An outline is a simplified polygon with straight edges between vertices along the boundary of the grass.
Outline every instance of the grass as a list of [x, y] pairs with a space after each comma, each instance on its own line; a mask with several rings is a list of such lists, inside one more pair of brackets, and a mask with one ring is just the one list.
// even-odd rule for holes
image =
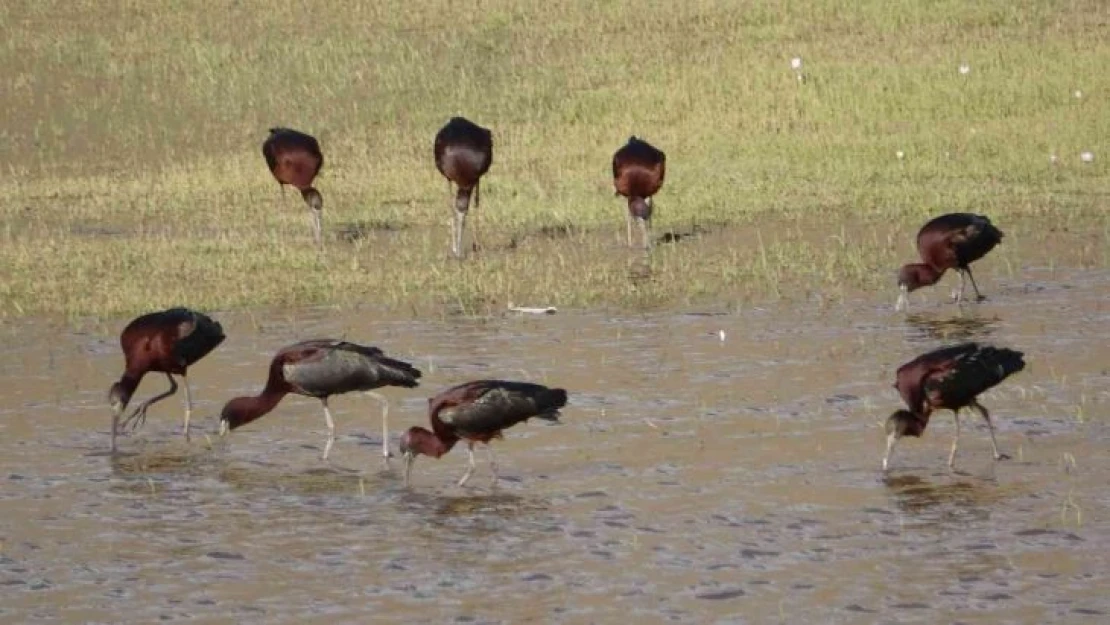
[[[965, 210], [987, 213], [1008, 233], [1006, 243], [983, 263], [986, 271], [1016, 277], [1026, 265], [1103, 268], [1110, 265], [1107, 158], [1110, 45], [1102, 0], [958, 2], [954, 0], [785, 3], [486, 0], [464, 5], [442, 1], [357, 3], [339, 12], [332, 3], [176, 3], [15, 1], [0, 5], [0, 59], [7, 81], [0, 125], [0, 316], [122, 316], [177, 303], [211, 309], [320, 304], [366, 305], [399, 312], [484, 314], [508, 303], [578, 307], [740, 306], [752, 300], [810, 295], [829, 300], [870, 293], [893, 299], [893, 271], [914, 258], [913, 235], [925, 219], [942, 211]], [[450, 195], [431, 161], [431, 136], [453, 114], [462, 114], [495, 130], [495, 157], [477, 216], [486, 252], [461, 264], [447, 259]], [[610, 154], [635, 132], [668, 152], [668, 179], [657, 199], [656, 232], [701, 233], [655, 249], [648, 272], [639, 255], [623, 249], [623, 201], [612, 196]], [[258, 152], [266, 129], [276, 124], [299, 128], [320, 137], [327, 162], [317, 185], [325, 197], [326, 251], [313, 248], [306, 211], [295, 191], [280, 195]], [[803, 58], [803, 82], [789, 66], [793, 57]]]

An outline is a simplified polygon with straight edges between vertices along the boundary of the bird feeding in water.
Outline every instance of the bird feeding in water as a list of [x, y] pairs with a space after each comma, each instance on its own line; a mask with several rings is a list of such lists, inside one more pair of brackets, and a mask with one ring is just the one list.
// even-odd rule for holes
[[986, 216], [967, 213], [953, 213], [937, 217], [926, 223], [919, 231], [917, 237], [917, 249], [923, 262], [903, 265], [898, 274], [899, 295], [895, 310], [902, 310], [908, 307], [908, 294], [919, 288], [937, 283], [947, 269], [956, 269], [960, 278], [959, 288], [952, 291], [952, 298], [958, 303], [962, 303], [965, 286], [965, 274], [972, 284], [977, 300], [985, 299], [980, 293], [974, 280], [970, 265], [984, 256], [1000, 243], [1004, 235]]
[[[447, 179], [449, 188], [453, 182], [457, 187], [452, 226], [452, 252], [458, 258], [464, 257], [463, 238], [472, 193], [476, 210], [480, 206], [480, 179], [489, 169], [492, 163], [492, 132], [462, 117], [453, 117], [437, 133], [434, 140], [434, 158], [437, 169]], [[477, 246], [477, 228], [475, 228], [475, 246]]]
[[[191, 393], [187, 377], [187, 369], [217, 347], [226, 338], [221, 325], [208, 316], [187, 308], [173, 308], [162, 311], [146, 314], [131, 321], [121, 333], [120, 343], [125, 359], [125, 370], [120, 379], [110, 387], [109, 400], [112, 409], [111, 452], [117, 450], [117, 435], [120, 427], [135, 429], [144, 424], [149, 406], [176, 393], [177, 383], [172, 376], [181, 375], [185, 391], [185, 410], [183, 432], [186, 441], [190, 440]], [[120, 424], [120, 418], [145, 374], [152, 372], [164, 373], [170, 383], [169, 390], [142, 403]]]
[[352, 392], [361, 392], [374, 398], [382, 404], [382, 452], [386, 462], [391, 455], [388, 440], [388, 401], [374, 390], [388, 385], [410, 388], [418, 386], [421, 372], [408, 363], [387, 357], [381, 349], [338, 340], [323, 339], [305, 341], [282, 348], [272, 359], [265, 387], [258, 396], [233, 398], [224, 407], [221, 414], [220, 434], [224, 435], [263, 416], [273, 410], [286, 394], [291, 393], [317, 398], [322, 402], [328, 435], [322, 458], [327, 459], [334, 442], [336, 428], [327, 403], [330, 396]]
[[465, 485], [475, 470], [474, 445], [479, 442], [487, 445], [492, 486], [497, 483], [497, 466], [491, 443], [494, 438], [502, 438], [502, 430], [533, 417], [558, 423], [559, 410], [567, 404], [567, 392], [560, 388], [551, 388], [534, 383], [494, 380], [480, 380], [464, 383], [448, 389], [429, 399], [430, 431], [421, 427], [413, 427], [403, 434], [400, 441], [400, 449], [405, 461], [404, 483], [409, 485], [411, 470], [416, 456], [421, 454], [437, 458], [450, 451], [459, 440], [466, 440], [468, 447], [468, 467], [458, 484]]
[[643, 249], [650, 249], [650, 222], [653, 210], [653, 197], [660, 189], [665, 178], [666, 158], [664, 153], [645, 141], [632, 135], [627, 143], [615, 152], [612, 164], [614, 183], [617, 194], [626, 197], [628, 202], [627, 225], [627, 246], [632, 247], [632, 230], [634, 221], [638, 224], [641, 231]]
[[310, 210], [314, 239], [317, 245], [322, 245], [322, 195], [312, 185], [323, 164], [323, 156], [316, 138], [300, 131], [279, 127], [269, 129], [270, 134], [262, 145], [262, 152], [271, 172], [283, 190], [286, 183], [298, 189]]
[[896, 411], [886, 420], [887, 445], [882, 461], [883, 470], [887, 471], [894, 446], [904, 436], [920, 437], [926, 428], [932, 411], [940, 409], [953, 410], [956, 430], [948, 461], [949, 468], [954, 466], [960, 432], [959, 411], [966, 407], [974, 408], [986, 421], [990, 435], [994, 460], [1000, 460], [1009, 458], [998, 451], [993, 425], [988, 410], [977, 401], [978, 395], [997, 385], [1011, 375], [1022, 370], [1025, 365], [1022, 352], [971, 342], [928, 352], [904, 364], [897, 370], [895, 386], [908, 408]]

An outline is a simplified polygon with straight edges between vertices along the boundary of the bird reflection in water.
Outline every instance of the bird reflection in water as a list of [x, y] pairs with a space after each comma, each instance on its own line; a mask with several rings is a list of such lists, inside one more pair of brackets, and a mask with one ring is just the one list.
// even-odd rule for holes
[[909, 340], [914, 341], [936, 340], [943, 341], [958, 341], [981, 340], [994, 334], [1000, 321], [999, 316], [983, 317], [959, 308], [956, 316], [922, 313], [908, 314], [905, 319], [910, 331]]

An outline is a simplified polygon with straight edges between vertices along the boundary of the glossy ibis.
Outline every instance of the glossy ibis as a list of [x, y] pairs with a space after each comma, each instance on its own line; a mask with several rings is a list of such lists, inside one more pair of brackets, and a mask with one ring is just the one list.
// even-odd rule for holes
[[475, 209], [480, 205], [480, 179], [489, 169], [492, 163], [493, 144], [491, 131], [461, 117], [453, 117], [435, 134], [434, 155], [437, 169], [448, 181], [448, 187], [452, 182], [457, 186], [452, 229], [452, 251], [458, 259], [464, 255], [462, 245], [466, 217], [469, 209], [470, 199], [473, 192]]
[[666, 161], [665, 154], [648, 143], [632, 135], [624, 146], [617, 150], [613, 157], [613, 174], [616, 193], [627, 198], [628, 205], [627, 224], [627, 243], [631, 248], [633, 220], [638, 223], [642, 234], [644, 249], [650, 248], [650, 222], [653, 209], [652, 198], [660, 189], [664, 181]]
[[152, 372], [164, 372], [170, 383], [170, 390], [142, 402], [121, 425], [136, 429], [145, 422], [147, 412], [151, 405], [174, 394], [178, 387], [172, 375], [181, 375], [185, 389], [184, 437], [188, 442], [192, 401], [186, 370], [226, 339], [221, 325], [208, 316], [186, 308], [172, 308], [162, 311], [142, 315], [131, 321], [121, 333], [120, 343], [125, 359], [125, 370], [119, 381], [112, 385], [109, 392], [109, 401], [113, 411], [111, 441], [111, 451], [116, 452], [116, 440], [121, 416], [145, 374]]
[[959, 290], [953, 290], [952, 298], [958, 303], [962, 302], [965, 285], [965, 273], [970, 280], [978, 300], [984, 299], [976, 285], [969, 265], [984, 256], [1000, 243], [1004, 233], [990, 223], [988, 217], [969, 213], [951, 213], [934, 218], [921, 228], [917, 236], [917, 249], [923, 262], [904, 265], [899, 272], [898, 281], [900, 292], [895, 310], [903, 310], [908, 304], [908, 292], [937, 283], [947, 269], [956, 269], [960, 277]]
[[334, 442], [335, 428], [328, 406], [329, 396], [358, 391], [374, 398], [382, 404], [382, 443], [383, 455], [387, 463], [390, 456], [388, 437], [388, 403], [385, 398], [372, 390], [386, 386], [396, 386], [410, 388], [418, 386], [421, 372], [408, 363], [387, 357], [380, 349], [339, 340], [321, 339], [301, 342], [281, 348], [272, 359], [265, 387], [258, 396], [233, 398], [225, 405], [221, 414], [220, 434], [224, 435], [267, 414], [289, 393], [318, 398], [322, 401], [328, 435], [322, 459], [327, 459]]
[[322, 196], [312, 185], [323, 164], [323, 156], [316, 138], [310, 135], [291, 129], [278, 127], [269, 129], [270, 134], [262, 145], [262, 152], [269, 168], [274, 177], [284, 189], [284, 184], [290, 184], [299, 190], [311, 213], [314, 236], [317, 245], [321, 245], [322, 233], [321, 219], [322, 207]]
[[970, 342], [928, 352], [903, 365], [897, 370], [895, 386], [909, 409], [897, 410], [886, 421], [887, 444], [882, 466], [886, 471], [894, 447], [899, 438], [906, 436], [920, 437], [926, 428], [932, 411], [938, 409], [953, 410], [956, 430], [948, 462], [950, 468], [954, 465], [960, 431], [959, 410], [968, 406], [979, 412], [989, 427], [994, 459], [999, 460], [1009, 458], [999, 453], [989, 412], [977, 400], [978, 395], [995, 386], [1014, 373], [1022, 370], [1025, 365], [1022, 352]]
[[437, 458], [450, 451], [460, 439], [466, 439], [468, 446], [468, 468], [457, 484], [464, 485], [475, 470], [474, 445], [478, 441], [487, 445], [493, 485], [497, 480], [497, 467], [491, 443], [492, 439], [502, 437], [502, 430], [533, 417], [558, 422], [559, 410], [567, 404], [566, 390], [532, 383], [494, 380], [480, 380], [465, 383], [448, 389], [429, 399], [429, 414], [432, 430], [412, 426], [400, 439], [400, 448], [405, 460], [405, 485], [409, 483], [411, 468], [416, 456], [422, 454]]

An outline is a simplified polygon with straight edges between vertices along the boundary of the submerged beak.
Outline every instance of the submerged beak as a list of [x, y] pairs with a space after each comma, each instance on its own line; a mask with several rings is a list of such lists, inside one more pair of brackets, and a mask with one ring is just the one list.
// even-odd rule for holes
[[404, 463], [404, 475], [403, 480], [404, 486], [408, 487], [410, 482], [411, 471], [415, 458], [414, 454], [410, 451], [406, 451], [403, 453]]
[[899, 285], [900, 292], [897, 300], [895, 310], [900, 311], [905, 310], [908, 306], [908, 287], [905, 284]]
[[642, 218], [636, 218], [642, 235], [642, 245], [645, 250], [650, 250], [651, 246], [649, 227], [647, 220]]
[[228, 421], [225, 419], [221, 419], [219, 423], [219, 427], [218, 434], [221, 438], [226, 436], [229, 432]]

